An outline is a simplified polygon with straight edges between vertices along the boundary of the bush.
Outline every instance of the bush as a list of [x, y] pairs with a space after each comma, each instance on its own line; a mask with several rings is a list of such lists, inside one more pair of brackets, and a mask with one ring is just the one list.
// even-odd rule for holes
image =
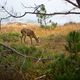
[[51, 80], [79, 80], [80, 78], [80, 57], [77, 58], [77, 60], [73, 60], [75, 59], [71, 60], [73, 59], [69, 56], [59, 55], [61, 56], [56, 57], [55, 60], [56, 61], [54, 61], [50, 64], [49, 65], [47, 68], [46, 76], [47, 74], [46, 80], [50, 79]]
[[80, 32], [76, 31], [72, 31], [74, 32], [70, 32], [67, 36], [67, 40], [66, 38], [67, 44], [65, 46], [66, 50], [70, 52], [71, 53], [75, 53], [75, 56], [79, 51], [80, 53]]
[[6, 42], [4, 41], [11, 42], [9, 41], [14, 42], [15, 42], [19, 40], [19, 33], [2, 33], [0, 36], [1, 40], [0, 38], [0, 41]]
[[37, 48], [34, 46], [26, 46], [25, 44], [21, 44], [17, 45], [16, 44], [12, 44], [11, 47], [15, 49], [19, 52], [23, 54], [30, 55], [36, 57], [40, 57], [42, 50]]

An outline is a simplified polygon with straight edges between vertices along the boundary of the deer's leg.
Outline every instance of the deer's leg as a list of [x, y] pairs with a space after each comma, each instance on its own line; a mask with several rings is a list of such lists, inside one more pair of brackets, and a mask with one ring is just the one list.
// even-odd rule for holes
[[24, 40], [25, 44], [26, 42], [25, 39], [26, 41], [26, 36], [24, 36]]
[[32, 37], [30, 36], [31, 46], [32, 44]]
[[21, 44], [22, 42], [23, 34], [21, 37]]

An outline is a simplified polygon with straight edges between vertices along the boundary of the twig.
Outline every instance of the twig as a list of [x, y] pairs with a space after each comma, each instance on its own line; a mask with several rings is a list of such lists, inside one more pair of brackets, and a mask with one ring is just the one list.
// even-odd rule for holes
[[42, 78], [46, 77], [46, 75], [42, 75], [42, 76], [35, 78], [34, 80], [42, 79]]
[[41, 56], [37, 61], [36, 63], [39, 63], [41, 60]]
[[79, 6], [74, 3], [73, 2], [69, 0], [64, 0], [76, 7], [79, 8]]

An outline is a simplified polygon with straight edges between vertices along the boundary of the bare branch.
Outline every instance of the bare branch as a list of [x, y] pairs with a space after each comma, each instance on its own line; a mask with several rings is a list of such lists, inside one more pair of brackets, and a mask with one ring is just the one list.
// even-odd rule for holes
[[80, 8], [80, 7], [71, 1], [69, 0], [64, 0], [66, 1], [74, 6], [78, 8]]
[[71, 11], [65, 12], [60, 12], [48, 13], [44, 14], [46, 13], [42, 13], [32, 12], [26, 12], [22, 15], [18, 16], [16, 16], [7, 11], [4, 7], [3, 5], [2, 7], [5, 11], [6, 12], [12, 17], [16, 18], [20, 18], [25, 16], [27, 14], [37, 14], [50, 15], [62, 15], [75, 14], [80, 14], [80, 12], [69, 12]]
[[76, 0], [77, 3], [80, 9], [80, 0]]
[[34, 12], [38, 11], [38, 9], [39, 9], [41, 5], [37, 5], [35, 4], [34, 3], [35, 7], [28, 7], [26, 6], [22, 3], [21, 3], [24, 8], [28, 8], [32, 9], [30, 8], [34, 9]]
[[29, 7], [25, 6], [21, 1], [21, 5], [25, 8], [33, 8], [34, 9], [36, 7]]
[[0, 7], [5, 6], [6, 6], [7, 2], [7, 0], [6, 0], [2, 6], [0, 3]]
[[33, 80], [39, 80], [45, 77], [46, 77], [46, 75], [42, 75], [42, 76], [36, 78]]
[[4, 4], [5, 7], [7, 3], [7, 0], [6, 0]]
[[38, 5], [38, 7], [35, 3], [35, 7], [36, 5], [34, 12], [38, 11], [38, 9], [39, 9], [41, 5]]

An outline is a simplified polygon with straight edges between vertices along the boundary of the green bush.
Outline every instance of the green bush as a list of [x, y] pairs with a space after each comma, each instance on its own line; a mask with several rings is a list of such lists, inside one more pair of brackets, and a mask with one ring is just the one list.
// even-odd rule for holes
[[17, 33], [2, 33], [0, 36], [0, 41], [6, 42], [4, 41], [9, 42], [12, 41], [10, 42], [15, 42], [19, 40], [19, 35], [21, 34]]
[[80, 32], [76, 31], [72, 31], [74, 32], [70, 32], [67, 36], [67, 40], [66, 38], [67, 44], [65, 46], [66, 50], [70, 52], [71, 53], [75, 53], [75, 56], [79, 51], [80, 53]]
[[54, 61], [50, 64], [48, 65], [46, 75], [47, 75], [46, 80], [50, 79], [51, 80], [79, 80], [80, 78], [80, 57], [77, 58], [77, 60], [73, 60], [75, 59], [71, 60], [73, 59], [69, 56], [59, 55], [61, 56], [56, 57]]
[[17, 44], [11, 44], [11, 47], [15, 49], [19, 52], [23, 54], [30, 55], [36, 57], [40, 57], [42, 50], [37, 48], [34, 46], [27, 46], [24, 44], [15, 45]]
[[[42, 64], [44, 63], [38, 62], [40, 63], [35, 63], [35, 62], [27, 58], [26, 60], [24, 57], [19, 56], [15, 54], [13, 54], [8, 56], [5, 58], [6, 57], [1, 57], [0, 55], [0, 65], [4, 65], [3, 64], [8, 66], [7, 69], [6, 68], [3, 72], [6, 70], [10, 69], [13, 70], [11, 69], [18, 71], [16, 72], [21, 71], [22, 71], [23, 74], [26, 74], [27, 78], [26, 76], [26, 80], [32, 80], [38, 76], [46, 75], [47, 76], [42, 79], [45, 80], [80, 80], [80, 56], [77, 57], [76, 60], [71, 58], [71, 56], [66, 56], [63, 54], [55, 54], [54, 56], [54, 60], [50, 61], [46, 61], [46, 63]], [[2, 69], [1, 67], [0, 72]], [[2, 71], [0, 74], [1, 76]], [[7, 77], [9, 77], [8, 74]]]

